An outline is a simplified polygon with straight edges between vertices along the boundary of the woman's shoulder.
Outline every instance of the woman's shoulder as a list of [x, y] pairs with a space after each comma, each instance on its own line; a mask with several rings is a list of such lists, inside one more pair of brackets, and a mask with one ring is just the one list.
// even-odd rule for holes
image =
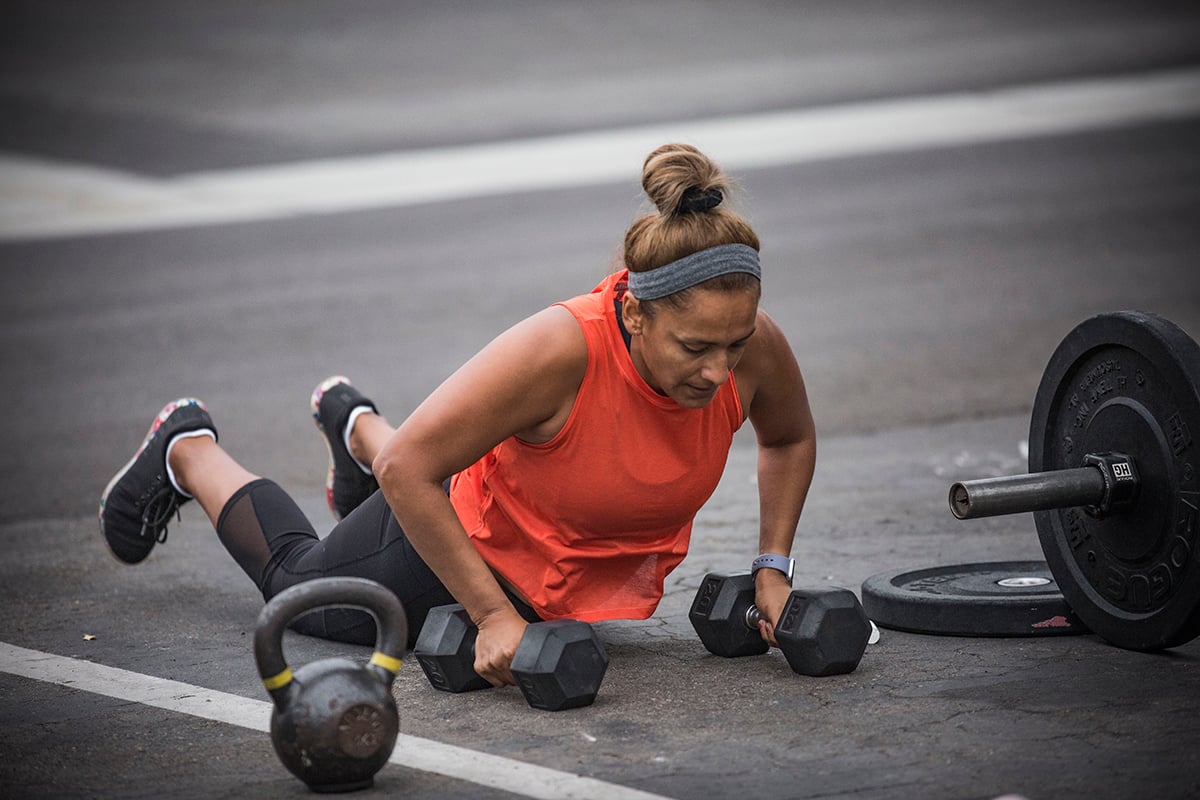
[[794, 353], [782, 328], [768, 313], [760, 308], [757, 313], [755, 331], [748, 344], [743, 356], [734, 370], [738, 390], [747, 413], [760, 388], [773, 381], [789, 381], [798, 372]]
[[568, 308], [560, 304], [556, 304], [535, 313], [519, 322], [499, 336], [495, 341], [509, 346], [504, 348], [520, 351], [528, 358], [536, 362], [575, 363], [581, 358], [586, 360], [587, 352], [586, 343], [580, 322]]
[[792, 358], [792, 352], [791, 347], [781, 326], [763, 309], [759, 308], [757, 312], [755, 330], [747, 349], [747, 356], [753, 356], [756, 362], [761, 360], [763, 366], [769, 367], [780, 358]]

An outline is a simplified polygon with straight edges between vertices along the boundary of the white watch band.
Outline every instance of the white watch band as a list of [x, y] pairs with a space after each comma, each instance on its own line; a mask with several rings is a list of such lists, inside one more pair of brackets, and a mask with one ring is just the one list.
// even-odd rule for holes
[[793, 580], [795, 561], [791, 557], [775, 554], [763, 554], [753, 560], [751, 570], [753, 576], [759, 570], [765, 568], [775, 569], [783, 573], [787, 579], [790, 586]]

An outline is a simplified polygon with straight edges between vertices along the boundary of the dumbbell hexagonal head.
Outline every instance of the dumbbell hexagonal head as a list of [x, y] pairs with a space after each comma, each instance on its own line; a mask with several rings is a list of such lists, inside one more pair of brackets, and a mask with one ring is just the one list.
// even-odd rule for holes
[[562, 619], [529, 625], [514, 657], [511, 669], [529, 705], [543, 710], [556, 711], [589, 705], [595, 700], [608, 665], [608, 656], [591, 625], [581, 621]]
[[822, 587], [794, 590], [785, 607], [775, 631], [776, 638], [793, 672], [811, 676], [824, 676], [848, 673], [856, 668], [863, 655], [871, 634], [870, 621], [854, 593], [847, 589]]
[[432, 608], [428, 615], [413, 649], [413, 653], [433, 687], [441, 690], [455, 693], [487, 688], [491, 685], [473, 670], [474, 648], [477, 632], [463, 606], [455, 604]]
[[709, 573], [703, 580], [689, 612], [689, 618], [699, 638], [709, 652], [724, 657], [735, 657], [764, 654], [770, 646], [763, 640], [757, 628], [747, 624], [747, 615], [754, 603], [755, 589], [753, 577], [748, 573], [735, 574]]

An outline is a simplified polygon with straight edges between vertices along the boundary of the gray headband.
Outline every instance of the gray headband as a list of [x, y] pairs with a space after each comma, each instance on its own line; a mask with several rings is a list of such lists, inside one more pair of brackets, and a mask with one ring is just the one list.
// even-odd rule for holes
[[646, 272], [630, 272], [628, 276], [628, 290], [639, 300], [654, 300], [676, 293], [723, 274], [738, 273], [750, 274], [761, 280], [761, 271], [758, 252], [753, 248], [743, 244], [725, 244], [705, 249]]

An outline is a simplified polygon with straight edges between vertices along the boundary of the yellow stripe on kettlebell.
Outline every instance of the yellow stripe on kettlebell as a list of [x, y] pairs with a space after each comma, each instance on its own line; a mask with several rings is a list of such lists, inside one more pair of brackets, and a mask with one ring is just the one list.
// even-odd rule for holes
[[379, 666], [394, 674], [400, 671], [402, 664], [402, 660], [387, 655], [375, 650], [369, 662], [370, 665]]
[[268, 691], [272, 691], [283, 687], [289, 684], [293, 679], [293, 674], [290, 667], [285, 669], [276, 675], [268, 678], [263, 678], [263, 684]]

